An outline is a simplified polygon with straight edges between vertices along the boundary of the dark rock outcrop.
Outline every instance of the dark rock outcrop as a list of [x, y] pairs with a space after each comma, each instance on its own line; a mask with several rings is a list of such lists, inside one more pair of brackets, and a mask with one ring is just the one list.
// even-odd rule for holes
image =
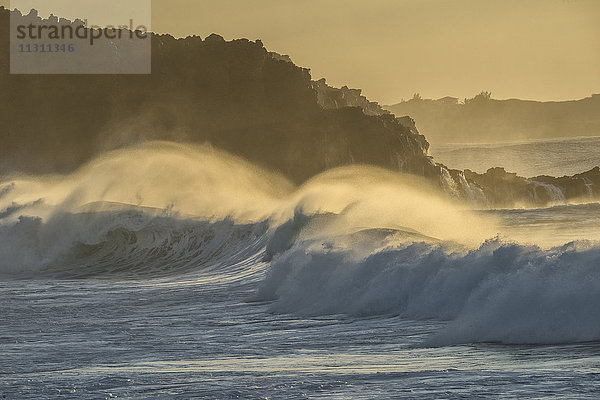
[[325, 77], [317, 81], [313, 81], [313, 87], [317, 93], [317, 100], [320, 106], [325, 109], [338, 109], [348, 107], [358, 107], [362, 109], [365, 114], [374, 116], [386, 114], [389, 114], [389, 111], [384, 110], [378, 103], [370, 101], [362, 94], [362, 89], [351, 89], [346, 86], [341, 88], [337, 88], [327, 85]]
[[540, 176], [527, 179], [505, 171], [504, 168], [492, 168], [482, 175], [469, 170], [464, 170], [464, 176], [471, 185], [481, 189], [491, 207], [538, 206], [544, 206], [562, 204], [569, 202], [578, 202], [597, 201], [600, 197], [600, 168], [597, 167], [589, 171], [577, 175], [560, 177]]
[[[215, 33], [203, 40], [199, 37], [176, 39], [168, 35], [152, 35], [152, 75], [9, 75], [9, 11], [0, 8], [0, 172], [21, 171], [32, 173], [69, 172], [100, 152], [145, 140], [170, 140], [202, 143], [206, 142], [258, 164], [281, 172], [296, 182], [301, 182], [328, 168], [354, 163], [364, 163], [424, 175], [432, 165], [426, 155], [428, 144], [424, 137], [388, 113], [371, 113], [362, 107], [363, 101], [350, 101], [337, 108], [324, 108], [318, 102], [319, 93], [308, 70], [294, 65], [289, 58], [268, 52], [260, 41], [238, 40], [226, 41]], [[355, 92], [341, 88], [347, 100], [356, 98]]]
[[567, 200], [571, 200], [575, 201], [579, 200], [598, 199], [600, 198], [600, 167], [597, 167], [585, 172], [571, 176], [556, 177], [544, 176], [540, 176], [530, 179], [533, 181], [552, 185], [558, 187], [562, 192]]
[[573, 177], [524, 179], [500, 169], [492, 169], [484, 174], [452, 170], [436, 163], [427, 155], [429, 144], [409, 116], [398, 118], [367, 99], [356, 89], [329, 87], [324, 80], [312, 82], [309, 70], [295, 66], [289, 57], [268, 52], [260, 41], [238, 40], [226, 41], [215, 33], [203, 40], [196, 36], [178, 40], [168, 35], [152, 35], [152, 75], [9, 75], [9, 40], [10, 12], [0, 7], [0, 174], [18, 171], [39, 174], [70, 172], [101, 152], [148, 140], [166, 140], [197, 143], [208, 143], [258, 164], [280, 172], [299, 183], [329, 168], [358, 163], [369, 164], [422, 176], [438, 184], [452, 196], [485, 206], [546, 205], [561, 199], [597, 198], [600, 194], [600, 169], [596, 169]]

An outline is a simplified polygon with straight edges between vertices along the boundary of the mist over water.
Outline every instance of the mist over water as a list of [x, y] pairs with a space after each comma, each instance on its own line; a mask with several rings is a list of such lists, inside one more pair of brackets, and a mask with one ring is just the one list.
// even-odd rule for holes
[[[331, 215], [318, 229], [308, 230], [308, 224], [299, 227], [296, 232], [322, 239], [334, 235], [347, 235], [363, 230], [391, 229], [438, 241], [450, 241], [474, 247], [494, 233], [492, 217], [476, 216], [465, 207], [443, 198], [441, 193], [421, 180], [372, 167], [360, 166], [341, 168], [321, 174], [299, 187], [294, 187], [282, 177], [254, 166], [240, 159], [206, 146], [183, 145], [164, 142], [153, 142], [126, 149], [107, 153], [68, 176], [18, 176], [4, 181], [1, 186], [2, 194], [0, 198], [3, 272], [25, 270], [42, 271], [81, 245], [96, 245], [121, 228], [131, 233], [146, 229], [148, 225], [165, 224], [163, 235], [198, 222], [209, 223], [227, 220], [234, 224], [267, 224], [278, 234], [280, 225], [301, 216], [307, 220], [319, 215]], [[294, 241], [293, 237], [282, 237], [284, 241]]]
[[276, 205], [276, 199], [291, 190], [292, 186], [284, 178], [256, 167], [238, 158], [207, 146], [186, 145], [169, 142], [150, 142], [135, 147], [109, 152], [89, 163], [71, 175], [61, 176], [19, 176], [6, 180], [3, 186], [5, 194], [0, 199], [0, 206], [7, 207], [13, 203], [21, 205], [31, 204], [40, 209], [46, 207], [47, 216], [60, 211], [75, 211], [84, 206], [97, 202], [109, 202], [156, 208], [171, 212], [210, 219], [217, 218], [234, 217], [239, 220], [258, 220], [266, 217]]

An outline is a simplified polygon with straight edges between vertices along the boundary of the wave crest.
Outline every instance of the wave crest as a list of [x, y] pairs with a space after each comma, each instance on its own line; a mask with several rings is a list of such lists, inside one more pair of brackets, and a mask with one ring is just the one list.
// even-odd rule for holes
[[0, 225], [0, 274], [15, 276], [77, 278], [95, 276], [103, 276], [115, 279], [165, 276], [193, 271], [206, 271], [223, 267], [231, 267], [240, 263], [251, 264], [260, 262], [263, 253], [267, 223], [262, 223], [239, 225], [228, 219], [212, 222], [196, 220], [183, 220], [167, 216], [153, 215], [137, 208], [111, 211], [56, 214], [46, 221], [39, 218], [21, 216], [16, 224]]
[[354, 246], [350, 236], [341, 241], [299, 243], [273, 260], [270, 272], [258, 291], [258, 298], [273, 301], [273, 312], [311, 315], [346, 314], [357, 316], [367, 316], [391, 314], [413, 319], [440, 319], [450, 321], [446, 328], [431, 338], [429, 344], [435, 345], [474, 342], [535, 343], [578, 342], [600, 340], [600, 312], [597, 306], [600, 302], [600, 245], [589, 242], [575, 242], [546, 250], [537, 247], [503, 243], [500, 239], [489, 240], [477, 249], [469, 251], [446, 243], [402, 242], [394, 232], [386, 231], [374, 237], [371, 231], [372, 247], [368, 250], [365, 245], [366, 236], [361, 236], [362, 248]]

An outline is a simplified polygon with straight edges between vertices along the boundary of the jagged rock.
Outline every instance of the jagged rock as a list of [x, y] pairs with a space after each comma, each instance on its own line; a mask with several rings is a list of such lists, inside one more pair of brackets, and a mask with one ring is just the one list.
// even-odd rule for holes
[[533, 181], [541, 182], [545, 184], [550, 184], [560, 188], [567, 200], [582, 200], [597, 199], [600, 195], [600, 167], [597, 167], [585, 172], [571, 176], [556, 177], [544, 176], [540, 176], [532, 178]]
[[569, 202], [588, 201], [596, 201], [600, 196], [600, 168], [596, 167], [589, 171], [577, 175], [560, 177], [540, 176], [527, 179], [505, 171], [504, 168], [490, 168], [485, 174], [479, 174], [469, 170], [464, 170], [464, 175], [469, 183], [474, 184], [481, 189], [492, 206], [499, 207], [512, 207], [516, 205], [531, 206], [546, 206]]
[[[273, 58], [276, 60], [287, 62], [293, 64], [293, 62], [289, 55], [284, 55], [274, 52], [269, 52], [268, 54]], [[262, 46], [262, 41], [261, 44]]]
[[323, 78], [317, 81], [313, 81], [313, 87], [317, 93], [317, 100], [320, 106], [325, 109], [338, 109], [346, 107], [360, 107], [366, 115], [378, 115], [389, 114], [389, 112], [380, 107], [378, 103], [369, 101], [365, 96], [362, 96], [362, 89], [351, 89], [346, 86], [339, 88], [335, 88], [327, 85], [325, 78]]
[[9, 42], [10, 12], [0, 7], [0, 153], [0, 174], [17, 171], [31, 173], [70, 172], [103, 151], [147, 140], [166, 140], [202, 143], [206, 142], [258, 164], [279, 171], [299, 183], [329, 168], [356, 163], [364, 163], [423, 176], [438, 184], [452, 196], [472, 201], [483, 206], [546, 205], [560, 200], [597, 199], [600, 194], [600, 168], [570, 177], [555, 178], [544, 176], [528, 179], [522, 178], [497, 167], [483, 174], [448, 169], [427, 155], [429, 143], [418, 131], [414, 120], [408, 116], [397, 118], [363, 96], [359, 89], [331, 88], [325, 80], [311, 81], [310, 70], [294, 65], [288, 57], [268, 52], [259, 40], [253, 42], [245, 39], [226, 41], [216, 33], [203, 40], [199, 37], [176, 39], [169, 35], [152, 35], [152, 75], [9, 75]]
[[[216, 33], [203, 40], [198, 37], [176, 39], [169, 35], [152, 35], [152, 75], [115, 75], [9, 75], [9, 12], [3, 9], [0, 13], [0, 136], [0, 173], [19, 171], [34, 173], [70, 172], [103, 151], [145, 140], [166, 140], [208, 143], [256, 163], [281, 172], [296, 182], [301, 182], [328, 168], [355, 163], [364, 163], [420, 174], [433, 174], [427, 154], [428, 143], [423, 136], [403, 125], [390, 114], [368, 115], [369, 103], [357, 90], [341, 89], [346, 105], [326, 110], [318, 103], [318, 92], [313, 85], [309, 70], [296, 66], [285, 56], [275, 57], [265, 49], [260, 41], [252, 42], [245, 39], [226, 41]], [[32, 100], [38, 105], [32, 109]]]

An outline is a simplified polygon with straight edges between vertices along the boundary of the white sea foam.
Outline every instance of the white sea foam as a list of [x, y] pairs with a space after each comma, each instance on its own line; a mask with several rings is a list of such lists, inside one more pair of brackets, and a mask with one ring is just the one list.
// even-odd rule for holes
[[442, 345], [467, 342], [546, 343], [600, 340], [600, 256], [599, 243], [579, 242], [544, 250], [537, 247], [503, 243], [499, 239], [491, 240], [474, 250], [463, 250], [441, 243], [407, 240], [389, 232], [381, 232], [379, 236], [371, 234], [371, 249], [365, 243], [370, 237], [361, 236], [362, 247], [352, 246], [353, 237], [335, 238], [325, 242], [301, 242], [274, 258], [271, 272], [259, 290], [259, 298], [275, 300], [271, 307], [274, 312], [308, 315], [348, 314], [358, 316], [394, 314], [413, 319], [440, 319], [450, 321], [448, 327], [431, 338], [430, 345]]
[[204, 271], [224, 266], [228, 267], [243, 262], [260, 262], [265, 244], [265, 233], [268, 227], [266, 223], [246, 224], [237, 224], [227, 219], [220, 221], [183, 220], [167, 216], [154, 215], [145, 210], [132, 208], [119, 210], [56, 214], [44, 221], [40, 218], [22, 217], [14, 224], [0, 225], [0, 276], [41, 277], [75, 277], [100, 276], [116, 278], [143, 278], [179, 274], [191, 271]]
[[[104, 276], [133, 279], [209, 271], [229, 271], [217, 279], [249, 279], [249, 273], [231, 266], [261, 266], [260, 273], [251, 275], [253, 285], [269, 267], [254, 299], [271, 301], [271, 312], [304, 315], [350, 314], [355, 316], [396, 315], [413, 319], [434, 319], [448, 321], [446, 328], [432, 336], [426, 344], [437, 345], [495, 340], [508, 343], [544, 343], [600, 340], [600, 246], [593, 242], [576, 241], [559, 246], [533, 241], [516, 243], [500, 230], [496, 220], [474, 213], [418, 179], [371, 167], [352, 166], [329, 171], [296, 188], [282, 178], [210, 148], [153, 143], [108, 154], [69, 176], [39, 177], [15, 177], [0, 184], [0, 275], [73, 277]], [[530, 219], [524, 210], [502, 214], [521, 222], [531, 220], [531, 239], [541, 221], [548, 225], [544, 210], [532, 210]], [[576, 224], [578, 214], [597, 211], [597, 206], [560, 206], [547, 212], [564, 214]]]

